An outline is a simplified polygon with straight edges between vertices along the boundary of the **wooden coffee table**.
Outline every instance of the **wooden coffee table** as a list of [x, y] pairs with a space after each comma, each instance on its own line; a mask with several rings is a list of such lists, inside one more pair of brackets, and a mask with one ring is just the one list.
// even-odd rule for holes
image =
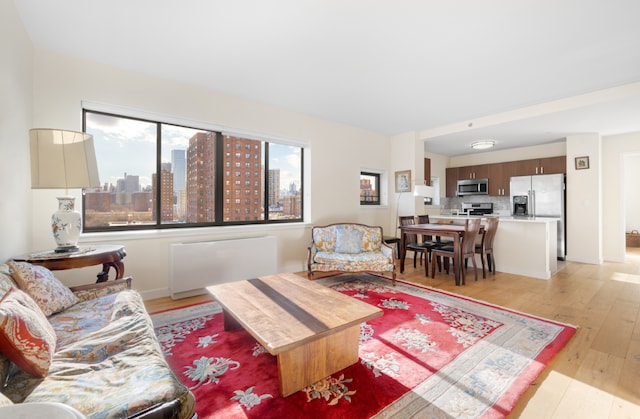
[[285, 397], [357, 362], [361, 323], [382, 315], [381, 309], [345, 295], [292, 273], [284, 273], [259, 278], [210, 286], [206, 288], [223, 308], [225, 330], [244, 328], [271, 354], [277, 356], [280, 390], [280, 395]]

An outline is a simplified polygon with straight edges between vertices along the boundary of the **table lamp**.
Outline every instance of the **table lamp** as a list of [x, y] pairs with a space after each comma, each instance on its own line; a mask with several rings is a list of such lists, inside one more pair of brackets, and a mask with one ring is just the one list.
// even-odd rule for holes
[[51, 224], [54, 238], [57, 244], [56, 253], [72, 252], [78, 250], [77, 243], [82, 227], [82, 221], [81, 214], [75, 210], [75, 197], [68, 196], [68, 188], [100, 187], [94, 145], [92, 135], [80, 132], [55, 129], [30, 129], [31, 189], [65, 189], [65, 196], [58, 197], [58, 209], [52, 216]]

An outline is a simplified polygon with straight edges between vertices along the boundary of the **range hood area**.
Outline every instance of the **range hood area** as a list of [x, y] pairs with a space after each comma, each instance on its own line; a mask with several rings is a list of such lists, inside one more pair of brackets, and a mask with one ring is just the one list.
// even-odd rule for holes
[[466, 179], [457, 181], [457, 196], [482, 195], [488, 195], [489, 191], [489, 180], [485, 178], [481, 179]]

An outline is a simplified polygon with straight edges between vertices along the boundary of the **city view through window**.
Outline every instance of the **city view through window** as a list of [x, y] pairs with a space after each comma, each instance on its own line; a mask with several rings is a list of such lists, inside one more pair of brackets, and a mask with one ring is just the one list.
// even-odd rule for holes
[[85, 231], [97, 231], [113, 229], [146, 228], [193, 225], [221, 225], [227, 223], [244, 224], [293, 220], [302, 220], [302, 148], [204, 130], [89, 111], [84, 111], [85, 132], [93, 135], [101, 184], [101, 188], [85, 189], [83, 210]]

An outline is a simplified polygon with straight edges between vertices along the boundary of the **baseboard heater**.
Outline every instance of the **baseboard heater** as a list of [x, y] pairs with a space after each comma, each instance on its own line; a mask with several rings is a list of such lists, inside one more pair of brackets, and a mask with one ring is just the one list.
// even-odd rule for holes
[[259, 277], [277, 273], [277, 240], [275, 236], [257, 237], [186, 243], [175, 243], [169, 245], [169, 288], [172, 300], [206, 293], [205, 286]]

